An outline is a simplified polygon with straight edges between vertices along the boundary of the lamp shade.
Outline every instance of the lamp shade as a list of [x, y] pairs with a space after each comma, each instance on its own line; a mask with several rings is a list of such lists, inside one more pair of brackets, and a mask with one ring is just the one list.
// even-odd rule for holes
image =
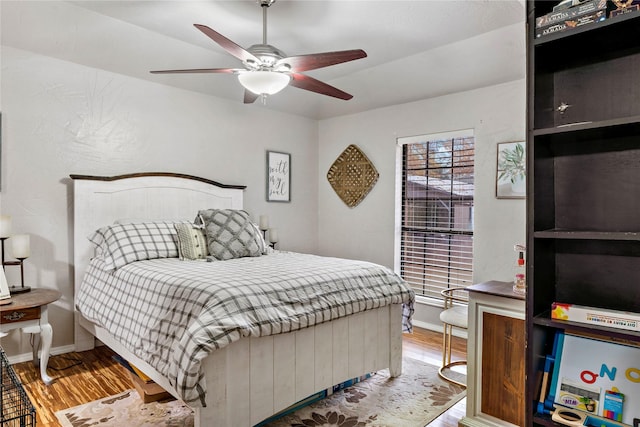
[[11, 237], [12, 244], [12, 254], [15, 258], [20, 259], [28, 258], [30, 255], [30, 238], [28, 234], [18, 234]]
[[238, 75], [238, 79], [242, 85], [251, 92], [258, 95], [265, 94], [272, 95], [284, 89], [290, 83], [290, 76], [283, 73], [271, 71], [249, 71]]
[[262, 230], [267, 230], [269, 227], [269, 219], [267, 215], [260, 215], [259, 220], [259, 228]]
[[6, 238], [10, 237], [11, 233], [11, 229], [12, 221], [11, 216], [6, 215], [2, 215], [1, 217], [0, 215], [0, 238]]

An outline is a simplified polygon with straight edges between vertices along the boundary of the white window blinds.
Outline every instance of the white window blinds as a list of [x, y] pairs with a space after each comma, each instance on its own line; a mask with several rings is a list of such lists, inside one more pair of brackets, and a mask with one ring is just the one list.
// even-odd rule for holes
[[472, 285], [474, 180], [474, 137], [465, 135], [460, 137], [440, 138], [424, 140], [414, 137], [402, 146], [402, 175], [400, 265], [401, 275], [419, 295], [441, 299], [440, 290], [456, 286]]

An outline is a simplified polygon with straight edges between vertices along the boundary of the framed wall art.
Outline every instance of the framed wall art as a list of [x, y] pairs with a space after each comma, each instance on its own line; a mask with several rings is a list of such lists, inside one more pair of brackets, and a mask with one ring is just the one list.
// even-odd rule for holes
[[496, 186], [496, 198], [526, 198], [526, 146], [525, 141], [518, 141], [516, 142], [509, 142], [499, 143], [497, 147], [497, 163]]
[[290, 190], [291, 186], [291, 154], [272, 151], [267, 151], [266, 165], [267, 169], [267, 177], [266, 200], [269, 202], [290, 202], [291, 198]]

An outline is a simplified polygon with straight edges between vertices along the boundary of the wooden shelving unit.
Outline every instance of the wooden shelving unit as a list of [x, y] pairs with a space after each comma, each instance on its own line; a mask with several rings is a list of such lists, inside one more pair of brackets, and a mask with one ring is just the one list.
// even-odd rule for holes
[[545, 356], [550, 353], [556, 331], [564, 331], [604, 338], [624, 343], [640, 343], [640, 333], [571, 322], [556, 321], [550, 317], [551, 303], [558, 302], [640, 313], [640, 13], [629, 14], [540, 38], [535, 38], [535, 18], [551, 12], [557, 1], [527, 0], [528, 39], [528, 126], [527, 253], [528, 261], [526, 383], [526, 426], [559, 426], [548, 415], [535, 413], [540, 390], [540, 376]]

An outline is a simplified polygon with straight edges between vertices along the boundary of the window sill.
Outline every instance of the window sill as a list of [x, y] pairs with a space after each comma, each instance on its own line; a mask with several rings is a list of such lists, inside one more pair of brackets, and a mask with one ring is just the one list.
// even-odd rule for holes
[[441, 308], [443, 307], [443, 301], [440, 299], [418, 295], [416, 295], [415, 302], [418, 304], [424, 305]]

